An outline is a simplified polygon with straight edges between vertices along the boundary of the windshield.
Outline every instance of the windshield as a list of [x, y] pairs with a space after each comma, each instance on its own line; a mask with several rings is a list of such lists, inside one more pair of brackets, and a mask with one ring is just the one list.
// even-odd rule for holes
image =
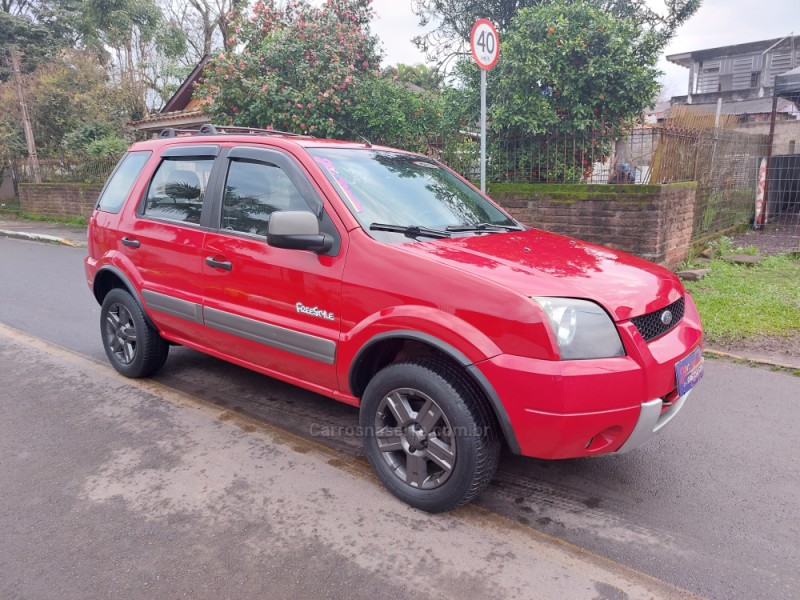
[[517, 224], [455, 175], [431, 159], [405, 153], [366, 149], [310, 148], [308, 150], [349, 209], [365, 230], [377, 239], [396, 241], [413, 236], [408, 233], [370, 230], [373, 225], [392, 225], [404, 228], [420, 228], [446, 232], [449, 228], [454, 233], [463, 227], [480, 226], [470, 230], [474, 233], [502, 230], [503, 227], [518, 228]]

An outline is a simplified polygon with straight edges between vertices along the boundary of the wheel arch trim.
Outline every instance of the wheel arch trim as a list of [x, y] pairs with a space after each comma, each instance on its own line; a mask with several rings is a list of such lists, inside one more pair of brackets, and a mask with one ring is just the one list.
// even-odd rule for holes
[[120, 269], [112, 265], [104, 265], [98, 269], [94, 277], [92, 289], [93, 294], [99, 305], [103, 305], [99, 297], [99, 293], [97, 283], [103, 273], [109, 273], [121, 281], [124, 287], [131, 295], [141, 310], [147, 323], [157, 331], [161, 329], [154, 323], [147, 310], [145, 305], [128, 276]]
[[467, 356], [456, 348], [432, 335], [412, 330], [394, 330], [380, 333], [373, 336], [359, 349], [351, 363], [348, 375], [348, 384], [351, 391], [356, 389], [355, 378], [363, 358], [371, 347], [380, 342], [395, 339], [413, 340], [432, 346], [462, 366], [483, 392], [493, 410], [510, 450], [515, 454], [521, 454], [520, 447], [515, 433], [506, 410], [499, 396], [487, 378]]

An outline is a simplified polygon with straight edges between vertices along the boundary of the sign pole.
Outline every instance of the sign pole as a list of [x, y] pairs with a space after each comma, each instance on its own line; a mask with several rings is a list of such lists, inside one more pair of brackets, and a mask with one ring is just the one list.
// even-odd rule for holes
[[480, 128], [481, 132], [480, 145], [480, 188], [482, 193], [486, 193], [486, 159], [487, 113], [486, 104], [487, 82], [487, 71], [482, 69], [481, 72], [481, 107]]
[[486, 99], [487, 91], [487, 71], [492, 69], [496, 65], [499, 55], [499, 39], [496, 28], [488, 19], [478, 19], [473, 26], [470, 37], [470, 43], [473, 59], [481, 71], [480, 94], [481, 113], [480, 118], [480, 189], [482, 193], [486, 194], [486, 164], [487, 160], [486, 151], [487, 125], [487, 103]]

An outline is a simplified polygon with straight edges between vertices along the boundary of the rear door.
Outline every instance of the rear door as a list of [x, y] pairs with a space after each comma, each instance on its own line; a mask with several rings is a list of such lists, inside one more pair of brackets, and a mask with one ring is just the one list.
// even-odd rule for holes
[[196, 341], [202, 338], [202, 303], [203, 243], [210, 217], [210, 202], [206, 202], [207, 191], [213, 180], [215, 157], [219, 152], [219, 146], [213, 145], [171, 147], [165, 150], [132, 219], [123, 219], [119, 227], [120, 249], [132, 263], [139, 278], [143, 298], [154, 321], [168, 336], [178, 340]]
[[[243, 363], [255, 366], [285, 380], [321, 391], [337, 389], [335, 362], [340, 329], [341, 283], [345, 255], [343, 227], [331, 218], [332, 211], [325, 209], [321, 193], [298, 162], [285, 151], [241, 145], [230, 150], [222, 159], [224, 187], [214, 204], [211, 229], [205, 237], [203, 257], [204, 319], [215, 348]], [[278, 210], [298, 210], [314, 212], [320, 220], [321, 230], [331, 234], [336, 241], [332, 250], [325, 254], [272, 247], [267, 244], [266, 235], [270, 214]]]

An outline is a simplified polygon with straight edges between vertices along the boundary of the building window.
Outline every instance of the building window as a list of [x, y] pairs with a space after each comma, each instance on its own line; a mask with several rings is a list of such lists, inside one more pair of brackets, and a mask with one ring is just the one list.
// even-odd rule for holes
[[699, 93], [712, 93], [716, 91], [720, 91], [720, 67], [703, 67], [700, 72], [699, 81]]
[[750, 87], [753, 88], [759, 87], [760, 83], [760, 77], [761, 73], [759, 72], [755, 72], [751, 73], [750, 83]]

